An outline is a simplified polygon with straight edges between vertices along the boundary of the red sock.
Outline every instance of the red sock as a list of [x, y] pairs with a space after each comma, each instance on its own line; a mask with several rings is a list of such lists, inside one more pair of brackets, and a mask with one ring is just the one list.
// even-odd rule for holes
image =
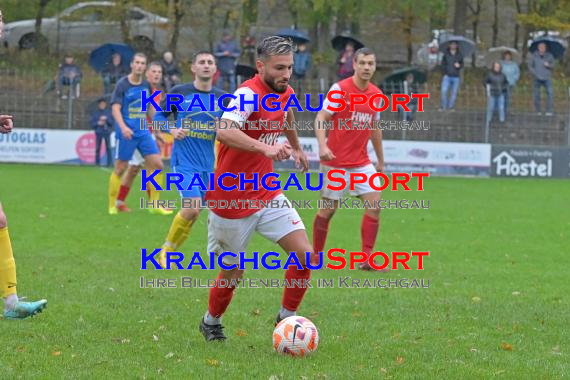
[[[300, 286], [295, 285], [294, 287], [285, 287], [283, 294], [282, 306], [288, 310], [292, 311], [296, 311], [298, 307], [302, 300], [305, 293], [308, 288], [307, 286]], [[300, 270], [294, 265], [289, 267], [285, 274], [285, 278], [289, 283], [292, 280], [296, 280], [309, 279], [311, 275], [311, 271], [308, 269], [304, 269]], [[308, 285], [302, 281], [298, 281], [303, 285]]]
[[124, 202], [130, 190], [130, 187], [129, 187], [122, 185], [121, 184], [117, 198], [117, 200]]
[[[215, 318], [220, 318], [226, 310], [230, 303], [234, 292], [234, 288], [229, 286], [225, 287], [219, 287], [216, 283], [216, 287], [211, 288], [209, 293], [209, 297], [208, 310], [209, 314]], [[221, 271], [218, 275], [217, 280], [219, 280], [223, 278]]]
[[148, 186], [146, 192], [147, 192], [148, 198], [149, 200], [151, 197], [150, 189]]
[[377, 236], [379, 227], [379, 220], [372, 217], [365, 213], [362, 220], [361, 229], [362, 251], [368, 255], [372, 253], [373, 251]]
[[317, 214], [314, 220], [313, 227], [313, 251], [316, 256], [319, 252], [324, 250], [325, 245], [328, 232], [329, 225], [330, 219], [323, 218]]

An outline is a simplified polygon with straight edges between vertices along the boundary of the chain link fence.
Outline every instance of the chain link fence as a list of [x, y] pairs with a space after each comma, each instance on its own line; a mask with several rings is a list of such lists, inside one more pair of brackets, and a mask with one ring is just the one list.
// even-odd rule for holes
[[[540, 115], [534, 110], [533, 91], [532, 84], [522, 83], [514, 88], [505, 123], [499, 123], [497, 111], [487, 129], [486, 117], [487, 99], [486, 90], [482, 83], [478, 85], [462, 83], [459, 88], [455, 111], [438, 112], [440, 101], [440, 84], [432, 82], [419, 85], [417, 91], [429, 94], [429, 99], [424, 100], [424, 112], [415, 113], [416, 125], [429, 126], [429, 130], [414, 130], [414, 124], [408, 126], [413, 128], [384, 130], [384, 139], [463, 142], [485, 142], [497, 144], [524, 144], [550, 146], [570, 146], [570, 88], [568, 83], [553, 82], [554, 104], [554, 112], [552, 116]], [[44, 73], [14, 68], [0, 70], [0, 101], [3, 113], [13, 114], [20, 128], [74, 129], [79, 130], [90, 129], [89, 121], [91, 113], [96, 109], [97, 101], [103, 94], [103, 82], [101, 77], [94, 72], [86, 71], [80, 85], [79, 97], [58, 95], [53, 88], [53, 78]], [[331, 83], [322, 79], [306, 79], [300, 83], [291, 81], [299, 96], [301, 106], [305, 108], [305, 94], [311, 94], [311, 106], [318, 106], [318, 93], [326, 93]], [[314, 120], [314, 112], [295, 112], [297, 120], [306, 121]], [[403, 119], [399, 113], [384, 111], [381, 119], [394, 121]], [[313, 136], [314, 132], [310, 130], [299, 130], [299, 136]], [[542, 96], [543, 110], [545, 107], [546, 95], [543, 90]], [[64, 87], [61, 95], [66, 95], [70, 87]], [[396, 90], [383, 88], [387, 92], [400, 92]]]

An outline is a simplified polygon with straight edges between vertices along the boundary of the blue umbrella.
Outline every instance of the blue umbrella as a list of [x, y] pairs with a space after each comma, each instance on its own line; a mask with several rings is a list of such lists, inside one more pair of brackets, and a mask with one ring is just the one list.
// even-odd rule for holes
[[531, 53], [537, 50], [540, 43], [545, 43], [546, 45], [547, 51], [551, 53], [556, 59], [563, 57], [565, 52], [566, 48], [564, 41], [550, 36], [540, 37], [534, 40], [529, 49]]
[[474, 52], [475, 48], [475, 43], [471, 40], [462, 36], [451, 35], [446, 37], [444, 41], [440, 43], [439, 48], [440, 52], [444, 53], [452, 42], [456, 42], [458, 44], [458, 48], [461, 53], [464, 57], [470, 56]]
[[287, 29], [282, 29], [275, 33], [278, 36], [291, 38], [296, 44], [303, 44], [308, 43], [311, 41], [310, 40], [306, 33], [303, 32], [299, 30], [290, 28], [285, 28]]
[[95, 49], [90, 53], [89, 64], [95, 71], [100, 72], [104, 69], [107, 64], [112, 61], [112, 56], [116, 53], [121, 54], [121, 63], [128, 71], [130, 63], [135, 52], [130, 46], [122, 44], [105, 44]]

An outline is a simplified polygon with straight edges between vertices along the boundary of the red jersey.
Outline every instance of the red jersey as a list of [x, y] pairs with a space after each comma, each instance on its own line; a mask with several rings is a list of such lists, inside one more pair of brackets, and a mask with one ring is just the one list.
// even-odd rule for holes
[[[248, 202], [242, 204], [241, 200], [270, 200], [281, 194], [280, 190], [267, 190], [262, 187], [261, 180], [264, 175], [273, 171], [273, 161], [262, 154], [249, 152], [229, 147], [220, 142], [218, 151], [217, 166], [215, 172], [215, 190], [206, 192], [206, 200], [216, 200], [219, 207], [221, 199], [228, 202], [227, 208], [212, 208], [213, 213], [225, 218], [234, 219], [244, 218], [255, 213], [260, 208], [250, 208]], [[236, 106], [236, 110], [229, 112], [224, 112], [221, 119], [228, 119], [244, 125], [242, 131], [250, 137], [270, 145], [275, 145], [278, 137], [281, 133], [287, 116], [282, 110], [268, 111], [262, 108], [261, 103], [264, 95], [276, 93], [262, 81], [257, 74], [255, 77], [243, 83], [235, 93], [236, 99], [229, 103], [228, 108]], [[239, 191], [239, 173], [244, 173], [245, 179], [252, 179], [254, 172], [258, 174], [258, 190], [254, 190], [254, 183], [244, 183], [244, 190]], [[278, 95], [279, 99], [270, 99], [267, 103], [276, 102], [281, 103], [279, 108], [283, 108], [290, 95], [294, 93], [293, 89], [289, 86], [284, 93]], [[223, 180], [223, 185], [229, 187], [235, 185], [235, 190], [225, 191], [218, 186], [218, 178], [225, 173], [231, 173], [237, 176], [236, 180], [227, 176]], [[253, 104], [240, 105], [240, 94], [244, 94], [244, 100], [254, 100], [253, 94], [257, 94], [258, 111], [254, 111]], [[259, 207], [259, 203], [255, 202], [253, 207]], [[271, 177], [268, 182], [276, 179]], [[240, 107], [244, 110], [240, 112]]]
[[[154, 99], [155, 103], [160, 105], [161, 97], [162, 92], [161, 92], [155, 96]], [[160, 89], [159, 88], [155, 88], [151, 86], [151, 93], [152, 93], [156, 91]], [[151, 119], [147, 114], [146, 119], [148, 123], [151, 123], [152, 121]], [[152, 131], [153, 129], [150, 125], [148, 129]]]
[[[331, 87], [330, 91], [343, 91], [347, 94], [344, 98], [347, 104], [344, 110], [336, 112], [326, 110], [329, 104], [333, 107], [338, 107], [339, 103], [329, 102], [326, 98], [323, 105], [323, 109], [332, 114], [333, 127], [328, 131], [327, 145], [337, 158], [329, 161], [320, 161], [324, 165], [339, 168], [347, 168], [364, 166], [371, 163], [368, 154], [367, 146], [371, 136], [374, 121], [380, 120], [380, 113], [372, 109], [366, 104], [355, 106], [354, 112], [350, 112], [349, 94], [364, 94], [368, 98], [382, 91], [370, 82], [365, 90], [361, 90], [355, 85], [352, 76], [336, 83]], [[380, 109], [380, 102], [379, 98], [376, 107]], [[341, 98], [336, 95], [332, 98]]]

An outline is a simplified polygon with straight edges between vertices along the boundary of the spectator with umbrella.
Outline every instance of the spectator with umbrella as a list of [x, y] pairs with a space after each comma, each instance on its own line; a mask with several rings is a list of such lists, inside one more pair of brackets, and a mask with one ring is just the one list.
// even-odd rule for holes
[[338, 67], [337, 75], [340, 79], [344, 79], [350, 77], [354, 74], [353, 63], [353, 59], [355, 51], [365, 46], [357, 39], [351, 36], [347, 33], [343, 33], [333, 38], [331, 42], [334, 49], [340, 52], [337, 62]]
[[500, 123], [505, 123], [505, 97], [509, 83], [506, 77], [503, 73], [501, 64], [498, 61], [493, 63], [492, 68], [486, 75], [483, 83], [486, 88], [487, 97], [486, 128], [488, 129], [493, 116], [494, 111], [498, 110]]
[[553, 55], [554, 59], [560, 59], [564, 56], [568, 43], [563, 39], [555, 36], [549, 35], [544, 35], [534, 39], [531, 43], [529, 49], [530, 52], [533, 53], [537, 51], [540, 44], [546, 44], [546, 51]]
[[355, 51], [353, 42], [348, 42], [343, 50], [340, 55], [337, 63], [339, 68], [338, 67], [337, 75], [340, 80], [350, 77], [354, 74], [353, 63], [354, 51]]
[[129, 71], [122, 63], [122, 56], [117, 52], [112, 55], [111, 62], [106, 65], [101, 74], [103, 79], [104, 92], [104, 96], [110, 95], [112, 93], [114, 86], [121, 77], [128, 75]]
[[135, 52], [130, 46], [123, 44], [109, 44], [104, 44], [91, 51], [89, 59], [89, 64], [96, 72], [101, 73], [104, 88], [103, 92], [105, 97], [110, 97], [113, 91], [115, 85], [120, 78], [129, 74], [130, 70], [129, 65]]
[[281, 37], [290, 38], [296, 45], [305, 44], [309, 43], [310, 41], [309, 36], [308, 38], [307, 34], [300, 30], [292, 28], [287, 28], [279, 30], [275, 33], [276, 35]]
[[236, 67], [236, 80], [238, 84], [240, 84], [245, 81], [252, 78], [258, 73], [256, 67], [242, 64], [238, 64]]
[[[458, 42], [450, 39], [449, 44], [442, 44], [441, 47], [447, 47], [447, 48], [443, 56], [441, 66], [443, 74], [441, 85], [441, 102], [439, 111], [442, 112], [446, 110], [454, 111], [460, 83], [460, 75], [464, 65], [464, 57], [459, 48]], [[448, 94], [449, 90], [451, 90], [451, 96], [449, 99]]]
[[[406, 94], [411, 97], [412, 94], [421, 92], [420, 85], [425, 83], [427, 80], [427, 75], [425, 71], [413, 66], [397, 68], [389, 74], [381, 83], [381, 89], [386, 96], [394, 93], [401, 94]], [[407, 106], [410, 111], [405, 111], [402, 105], [398, 105], [397, 109], [401, 120], [410, 122], [414, 120], [418, 105], [418, 99], [416, 98], [410, 100]]]
[[292, 77], [294, 82], [294, 88], [300, 93], [304, 92], [303, 91], [304, 80], [311, 66], [312, 62], [311, 54], [307, 49], [307, 45], [310, 41], [307, 35], [298, 29], [290, 28], [280, 30], [275, 34], [278, 36], [289, 38], [298, 46], [294, 54], [294, 60]]
[[419, 93], [419, 89], [418, 85], [415, 81], [415, 78], [413, 72], [409, 72], [406, 76], [404, 81], [401, 83], [402, 89], [401, 93], [409, 95], [411, 99], [407, 106], [410, 111], [405, 111], [402, 105], [398, 104], [398, 111], [401, 116], [401, 120], [410, 122], [414, 120], [417, 111], [418, 105], [418, 98], [411, 98], [412, 93]]
[[541, 106], [541, 87], [545, 87], [547, 96], [546, 116], [553, 116], [553, 101], [552, 72], [554, 68], [554, 55], [547, 51], [546, 42], [539, 42], [536, 46], [528, 62], [528, 67], [533, 77], [533, 94], [535, 110], [539, 115], [542, 115]]
[[506, 89], [504, 106], [505, 110], [505, 115], [508, 115], [511, 104], [512, 94], [513, 90], [517, 83], [520, 77], [520, 71], [519, 64], [513, 60], [513, 53], [509, 50], [505, 50], [503, 53], [503, 60], [500, 62], [502, 67], [502, 72], [505, 76], [508, 82], [508, 85]]

